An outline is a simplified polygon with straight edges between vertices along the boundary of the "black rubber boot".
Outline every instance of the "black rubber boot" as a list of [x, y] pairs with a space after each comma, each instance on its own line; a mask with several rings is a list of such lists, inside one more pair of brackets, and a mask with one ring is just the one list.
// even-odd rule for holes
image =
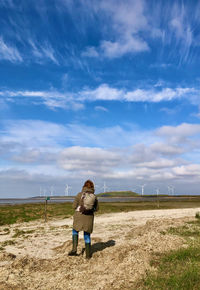
[[86, 258], [86, 259], [90, 259], [92, 257], [91, 248], [91, 244], [89, 243], [85, 243]]
[[73, 245], [72, 250], [67, 254], [70, 256], [77, 256], [77, 252], [78, 240], [78, 235], [73, 235], [72, 238]]

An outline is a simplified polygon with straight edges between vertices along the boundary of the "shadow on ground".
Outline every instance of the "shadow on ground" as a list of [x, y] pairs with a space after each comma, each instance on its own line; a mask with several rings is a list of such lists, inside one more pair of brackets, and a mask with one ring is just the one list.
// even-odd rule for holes
[[92, 244], [91, 249], [92, 254], [99, 251], [103, 251], [105, 248], [115, 246], [115, 244], [116, 244], [114, 240], [110, 240], [106, 242], [99, 242]]

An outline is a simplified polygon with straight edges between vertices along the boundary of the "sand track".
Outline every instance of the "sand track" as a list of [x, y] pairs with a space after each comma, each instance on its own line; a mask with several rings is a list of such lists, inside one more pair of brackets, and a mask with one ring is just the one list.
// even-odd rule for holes
[[124, 213], [106, 214], [95, 217], [95, 228], [92, 237], [92, 247], [93, 255], [91, 260], [86, 261], [83, 253], [84, 245], [83, 238], [81, 232], [80, 237], [78, 250], [79, 256], [70, 258], [67, 254], [71, 247], [71, 233], [72, 219], [56, 220], [46, 223], [39, 221], [21, 224], [17, 224], [7, 227], [0, 227], [0, 244], [3, 248], [0, 252], [0, 289], [100, 289], [133, 289], [139, 279], [144, 276], [146, 272], [150, 267], [149, 263], [152, 255], [185, 246], [183, 238], [167, 234], [163, 235], [163, 231], [170, 227], [175, 227], [181, 225], [186, 221], [194, 219], [195, 214], [200, 208], [194, 209], [158, 210], [139, 211]]

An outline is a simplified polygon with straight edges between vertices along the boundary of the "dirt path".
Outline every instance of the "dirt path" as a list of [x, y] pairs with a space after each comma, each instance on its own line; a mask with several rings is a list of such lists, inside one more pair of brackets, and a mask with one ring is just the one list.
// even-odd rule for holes
[[0, 227], [0, 289], [92, 289], [133, 289], [137, 280], [141, 278], [150, 267], [149, 262], [153, 254], [162, 252], [184, 246], [184, 242], [181, 238], [163, 233], [167, 228], [181, 225], [186, 221], [194, 219], [195, 214], [200, 208], [192, 209], [159, 210], [139, 211], [124, 213], [106, 214], [95, 217], [95, 227], [92, 236], [92, 244], [93, 256], [91, 260], [86, 261], [84, 254], [80, 255], [84, 246], [82, 234], [81, 232], [78, 251], [79, 257], [69, 257], [67, 254], [71, 247], [71, 233], [72, 219], [56, 220], [46, 223], [39, 221], [21, 224], [17, 224], [7, 227]]

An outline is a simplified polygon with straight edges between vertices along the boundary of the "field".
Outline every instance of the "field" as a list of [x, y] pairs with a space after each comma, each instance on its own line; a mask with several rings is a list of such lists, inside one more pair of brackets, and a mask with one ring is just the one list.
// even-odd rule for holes
[[[173, 197], [166, 201], [161, 201], [158, 203], [157, 201], [133, 202], [104, 202], [100, 203], [100, 208], [97, 215], [105, 213], [125, 212], [139, 210], [150, 210], [159, 208], [160, 209], [190, 208], [200, 207], [200, 197], [198, 196], [196, 197], [188, 197], [188, 199], [173, 200]], [[21, 222], [27, 222], [36, 220], [40, 219], [44, 219], [45, 215], [45, 208], [44, 203], [37, 203], [33, 204], [9, 205], [0, 205], [0, 226], [3, 225], [16, 223]], [[50, 221], [53, 218], [66, 218], [72, 216], [73, 212], [72, 208], [71, 203], [67, 202], [65, 203], [49, 203], [47, 209], [47, 217]]]
[[6, 214], [7, 218], [1, 219], [2, 223], [0, 227], [0, 290], [10, 289], [96, 289], [199, 289], [200, 281], [200, 225], [198, 212], [200, 211], [200, 200], [192, 200], [173, 203], [172, 201], [160, 203], [160, 209], [156, 209], [157, 203], [100, 203], [100, 212], [96, 215], [94, 231], [92, 235], [92, 258], [87, 262], [85, 258], [83, 237], [81, 232], [77, 258], [66, 255], [71, 248], [71, 238], [72, 216], [71, 204], [48, 204], [48, 220], [45, 224], [43, 217], [44, 211], [44, 204], [38, 204], [15, 206], [0, 206], [1, 217]]

